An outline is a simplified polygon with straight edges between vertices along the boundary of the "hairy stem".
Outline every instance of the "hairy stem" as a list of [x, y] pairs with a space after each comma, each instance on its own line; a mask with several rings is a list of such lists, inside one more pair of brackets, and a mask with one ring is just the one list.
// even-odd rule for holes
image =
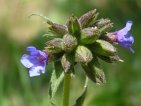
[[64, 80], [64, 85], [63, 94], [64, 92], [63, 97], [63, 106], [69, 106], [69, 102], [70, 90], [70, 85], [71, 75], [67, 73], [65, 73]]

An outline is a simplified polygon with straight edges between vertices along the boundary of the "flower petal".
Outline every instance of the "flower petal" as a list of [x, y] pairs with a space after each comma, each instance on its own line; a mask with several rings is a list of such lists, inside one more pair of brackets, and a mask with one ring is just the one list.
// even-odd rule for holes
[[45, 73], [45, 66], [33, 66], [35, 67], [31, 67], [29, 71], [29, 73], [30, 77], [37, 76], [41, 74], [41, 73]]
[[29, 59], [30, 56], [26, 54], [24, 54], [21, 58], [20, 60], [23, 65], [27, 68], [30, 68], [34, 65], [33, 64]]
[[25, 49], [30, 52], [31, 51], [36, 51], [36, 48], [33, 46], [29, 46]]
[[46, 60], [48, 56], [45, 52], [39, 51], [39, 54], [45, 58]]
[[118, 31], [117, 32], [118, 37], [119, 36], [123, 36], [127, 34], [128, 32], [129, 30], [130, 32], [133, 22], [131, 21], [127, 21], [126, 26], [122, 29]]
[[134, 43], [134, 39], [132, 35], [128, 32], [125, 36], [121, 37], [118, 37], [118, 41], [117, 42], [122, 46], [123, 46], [127, 48], [132, 52], [133, 52], [133, 49], [131, 49], [131, 45]]
[[34, 56], [38, 55], [40, 50], [38, 50], [33, 46], [29, 46], [25, 49], [30, 53], [30, 55]]

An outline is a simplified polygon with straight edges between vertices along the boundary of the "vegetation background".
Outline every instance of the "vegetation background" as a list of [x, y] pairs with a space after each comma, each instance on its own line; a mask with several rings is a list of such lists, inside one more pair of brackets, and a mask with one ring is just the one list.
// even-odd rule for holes
[[[73, 14], [79, 17], [84, 13], [88, 11], [96, 8], [100, 13], [99, 17], [104, 18], [110, 18], [114, 22], [114, 26], [113, 31], [122, 28], [125, 24], [127, 20], [133, 20], [134, 24], [131, 31], [135, 39], [135, 43], [133, 44], [134, 54], [122, 47], [118, 47], [120, 57], [126, 62], [122, 63], [108, 64], [101, 61], [101, 63], [106, 74], [107, 84], [101, 86], [94, 84], [90, 81], [88, 87], [89, 85], [88, 94], [83, 106], [141, 106], [141, 40], [141, 0], [0, 0], [0, 106], [49, 106], [48, 91], [49, 81], [52, 69], [52, 65], [48, 65], [46, 74], [36, 77], [29, 78], [27, 69], [20, 64], [20, 58], [24, 52], [26, 54], [25, 48], [29, 45], [33, 45], [42, 50], [45, 45], [46, 39], [42, 35], [48, 32], [47, 26], [44, 22], [44, 20], [38, 17], [33, 17], [30, 19], [27, 17], [33, 13], [39, 13], [45, 15], [53, 21], [64, 24], [66, 19]], [[83, 84], [83, 74], [84, 74], [81, 70], [75, 74], [78, 74], [72, 79], [71, 96], [71, 105], [81, 92]], [[56, 100], [57, 106], [61, 106], [62, 94], [62, 84], [58, 93], [57, 91]]]

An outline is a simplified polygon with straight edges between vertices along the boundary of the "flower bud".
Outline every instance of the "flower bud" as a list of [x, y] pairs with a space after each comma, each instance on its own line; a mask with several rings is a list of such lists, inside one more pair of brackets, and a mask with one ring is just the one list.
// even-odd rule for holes
[[96, 9], [95, 9], [93, 10], [92, 10], [86, 13], [79, 18], [79, 22], [80, 22], [82, 28], [85, 28], [91, 25], [96, 19], [99, 13], [96, 12]]
[[47, 23], [50, 25], [49, 28], [53, 33], [57, 34], [62, 36], [68, 32], [68, 31], [66, 26], [54, 23], [48, 20]]
[[64, 54], [61, 59], [61, 63], [65, 73], [67, 73], [71, 71], [71, 69], [73, 61], [71, 60], [73, 60], [72, 57], [66, 54]]
[[100, 31], [101, 33], [105, 33], [111, 30], [113, 26], [113, 23], [108, 23], [110, 24], [107, 24], [100, 28]]
[[110, 56], [104, 56], [98, 55], [98, 57], [104, 61], [109, 63], [120, 62], [124, 62], [123, 59], [122, 61], [118, 55]]
[[48, 53], [58, 53], [62, 51], [62, 39], [60, 38], [55, 38], [51, 40], [50, 40], [45, 44], [47, 44], [47, 48], [46, 46], [45, 49]]
[[80, 35], [80, 28], [81, 30], [80, 25], [78, 21], [77, 17], [73, 16], [71, 16], [68, 20], [66, 24], [66, 25], [68, 28], [68, 30], [71, 35], [78, 36]]
[[95, 57], [95, 59], [91, 61], [88, 65], [84, 65], [84, 63], [82, 66], [85, 72], [88, 77], [89, 78], [94, 82], [97, 84], [107, 83], [106, 82], [105, 75], [97, 59]]
[[78, 46], [76, 50], [75, 57], [75, 61], [77, 62], [86, 63], [86, 64], [90, 62], [93, 58], [93, 56], [90, 50], [84, 46]]
[[90, 28], [86, 28], [81, 31], [81, 37], [80, 42], [83, 44], [91, 44], [95, 42], [97, 40], [100, 35], [100, 33], [98, 29], [96, 28], [98, 27], [88, 27]]
[[105, 56], [111, 56], [115, 55], [116, 51], [116, 49], [113, 45], [106, 41], [102, 40], [96, 40], [96, 42], [92, 45], [90, 46], [92, 47], [90, 47], [92, 51], [100, 55]]
[[96, 24], [98, 28], [100, 28], [112, 22], [110, 21], [112, 20], [106, 19], [102, 19], [104, 18], [100, 19], [99, 19]]
[[77, 41], [76, 37], [75, 37], [71, 35], [67, 34], [63, 36], [62, 44], [63, 48], [63, 50], [69, 52], [73, 50], [77, 45]]
[[96, 25], [100, 30], [101, 33], [104, 33], [109, 31], [109, 29], [110, 31], [113, 26], [113, 22], [112, 24], [111, 21], [112, 20], [106, 19], [101, 18], [103, 19], [98, 20], [96, 24]]

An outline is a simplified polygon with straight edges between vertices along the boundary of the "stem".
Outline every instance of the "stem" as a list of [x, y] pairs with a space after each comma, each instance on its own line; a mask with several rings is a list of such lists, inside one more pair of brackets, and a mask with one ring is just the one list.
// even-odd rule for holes
[[64, 79], [64, 83], [63, 96], [63, 106], [69, 106], [69, 102], [70, 90], [70, 83], [71, 75], [67, 73], [65, 73]]

